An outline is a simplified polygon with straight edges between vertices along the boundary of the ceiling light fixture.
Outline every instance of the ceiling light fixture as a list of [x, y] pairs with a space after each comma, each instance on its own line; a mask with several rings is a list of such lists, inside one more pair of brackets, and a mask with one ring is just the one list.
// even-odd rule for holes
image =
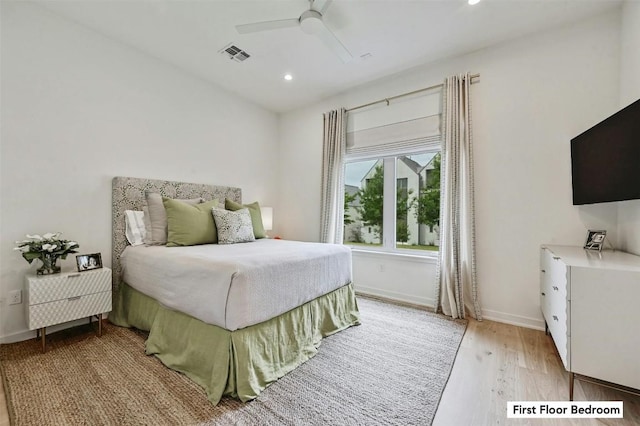
[[284, 79], [287, 81], [291, 81], [293, 78], [294, 77], [290, 74], [288, 73], [284, 75]]
[[480, 2], [480, 0], [468, 0], [468, 4], [470, 5], [474, 5]]

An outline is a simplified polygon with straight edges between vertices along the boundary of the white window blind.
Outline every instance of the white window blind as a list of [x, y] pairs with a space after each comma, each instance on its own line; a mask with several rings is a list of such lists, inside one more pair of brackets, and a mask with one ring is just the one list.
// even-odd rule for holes
[[395, 101], [387, 106], [349, 113], [347, 136], [346, 159], [350, 160], [404, 154], [409, 154], [421, 151], [439, 148], [441, 139], [441, 91], [439, 90]]

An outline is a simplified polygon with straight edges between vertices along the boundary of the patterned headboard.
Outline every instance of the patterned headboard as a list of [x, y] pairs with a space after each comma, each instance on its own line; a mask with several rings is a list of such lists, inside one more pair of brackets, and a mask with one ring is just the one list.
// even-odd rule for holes
[[159, 193], [166, 197], [184, 199], [189, 199], [201, 197], [207, 200], [217, 199], [222, 201], [226, 198], [241, 203], [241, 188], [201, 184], [125, 177], [114, 177], [112, 181], [112, 252], [113, 290], [117, 291], [121, 282], [121, 273], [120, 256], [128, 244], [125, 234], [125, 210], [141, 210], [145, 204], [145, 190]]

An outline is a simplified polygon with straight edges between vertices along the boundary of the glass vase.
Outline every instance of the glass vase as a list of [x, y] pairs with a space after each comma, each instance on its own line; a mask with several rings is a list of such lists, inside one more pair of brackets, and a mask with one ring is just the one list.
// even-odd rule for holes
[[60, 273], [62, 268], [58, 264], [59, 256], [54, 254], [44, 253], [39, 259], [42, 263], [41, 267], [37, 269], [37, 275], [44, 275]]

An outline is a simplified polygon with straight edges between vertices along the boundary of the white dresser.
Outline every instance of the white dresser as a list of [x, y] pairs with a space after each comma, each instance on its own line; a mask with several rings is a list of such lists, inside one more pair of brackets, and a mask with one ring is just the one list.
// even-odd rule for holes
[[563, 364], [570, 373], [569, 398], [573, 401], [573, 385], [575, 374], [597, 379], [636, 389], [640, 389], [640, 306], [640, 257], [623, 252], [606, 250], [601, 252], [585, 250], [581, 247], [546, 245], [541, 250], [540, 287], [541, 307], [548, 331], [552, 336]]
[[98, 316], [98, 334], [101, 335], [102, 329], [102, 314], [112, 311], [112, 286], [111, 271], [108, 267], [82, 272], [71, 272], [48, 275], [26, 275], [26, 313], [28, 326], [31, 331], [37, 329], [42, 338], [42, 350], [46, 351], [46, 327], [86, 317]]

